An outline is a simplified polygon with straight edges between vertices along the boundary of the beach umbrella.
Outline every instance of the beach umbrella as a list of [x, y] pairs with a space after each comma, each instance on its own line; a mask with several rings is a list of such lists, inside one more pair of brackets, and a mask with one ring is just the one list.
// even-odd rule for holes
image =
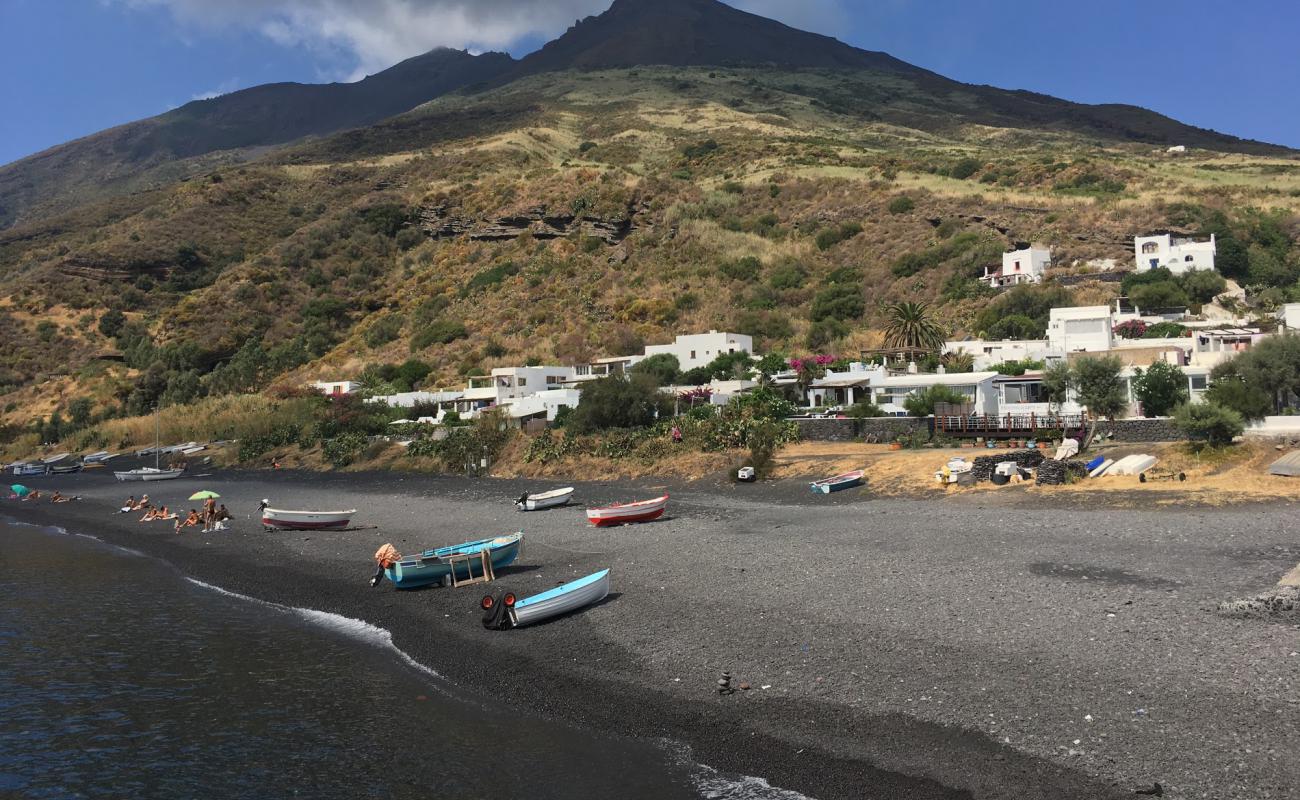
[[11, 485], [11, 491], [18, 496], [25, 496], [31, 492], [31, 491], [27, 486], [17, 485]]
[[212, 491], [205, 490], [197, 492], [189, 497], [189, 500], [203, 500], [220, 498], [219, 494]]

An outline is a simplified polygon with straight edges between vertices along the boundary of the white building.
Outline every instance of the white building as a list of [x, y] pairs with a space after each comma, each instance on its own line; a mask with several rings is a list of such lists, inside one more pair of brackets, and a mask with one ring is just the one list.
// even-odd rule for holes
[[974, 369], [981, 370], [993, 365], [1008, 361], [1043, 360], [1053, 353], [1050, 343], [1045, 340], [970, 340], [946, 342], [942, 351], [945, 356], [965, 351], [974, 357]]
[[1109, 306], [1051, 308], [1047, 333], [1050, 349], [1061, 353], [1109, 350], [1113, 345], [1112, 313]]
[[587, 364], [580, 364], [574, 367], [572, 381], [578, 383], [602, 378], [627, 374], [633, 366], [644, 358], [644, 356], [634, 355], [598, 359]]
[[1025, 283], [1041, 283], [1051, 263], [1051, 250], [1046, 248], [1031, 247], [1002, 254], [1001, 268], [986, 267], [982, 281], [995, 288], [1009, 287]]
[[358, 390], [361, 386], [357, 383], [352, 381], [317, 381], [310, 385], [316, 390], [328, 396], [341, 396], [348, 395]]
[[809, 389], [807, 398], [810, 408], [838, 405], [846, 406], [865, 401], [871, 401], [889, 416], [905, 416], [907, 412], [904, 403], [910, 395], [937, 385], [946, 386], [966, 398], [975, 413], [988, 414], [998, 413], [998, 400], [993, 383], [999, 374], [994, 372], [920, 374], [922, 373], [891, 374], [884, 367], [854, 362], [846, 372], [829, 371], [821, 378], [814, 380]]
[[742, 352], [753, 354], [752, 336], [711, 330], [707, 333], [677, 336], [672, 344], [646, 346], [644, 353], [645, 358], [661, 354], [671, 354], [677, 358], [680, 369], [684, 371], [707, 365], [720, 355]]
[[1208, 241], [1196, 241], [1190, 238], [1173, 237], [1170, 233], [1160, 235], [1135, 238], [1135, 259], [1137, 271], [1141, 272], [1163, 267], [1167, 268], [1177, 276], [1195, 270], [1215, 270], [1216, 241], [1213, 233]]
[[1300, 303], [1286, 303], [1277, 314], [1281, 327], [1285, 330], [1300, 331]]

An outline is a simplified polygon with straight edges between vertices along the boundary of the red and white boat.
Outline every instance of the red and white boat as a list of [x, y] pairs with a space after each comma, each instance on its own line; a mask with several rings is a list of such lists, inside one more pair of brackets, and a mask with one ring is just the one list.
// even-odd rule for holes
[[609, 526], [648, 521], [656, 519], [664, 513], [669, 496], [666, 494], [656, 499], [614, 505], [598, 508], [588, 508], [587, 515], [589, 522], [597, 526]]
[[335, 511], [282, 510], [269, 508], [262, 509], [262, 523], [265, 528], [272, 529], [315, 530], [340, 529], [348, 527], [356, 510]]

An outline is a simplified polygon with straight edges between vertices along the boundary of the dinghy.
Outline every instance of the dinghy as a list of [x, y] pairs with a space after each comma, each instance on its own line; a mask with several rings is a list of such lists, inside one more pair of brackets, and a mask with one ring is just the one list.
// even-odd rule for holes
[[519, 532], [513, 534], [467, 542], [457, 545], [426, 551], [418, 555], [403, 558], [384, 569], [384, 575], [399, 589], [409, 589], [432, 585], [440, 585], [455, 572], [456, 581], [483, 577], [483, 562], [480, 556], [486, 549], [492, 571], [508, 566], [513, 563], [521, 552], [524, 534]]
[[536, 494], [525, 493], [514, 503], [520, 511], [533, 511], [566, 505], [571, 498], [574, 491], [574, 487], [568, 487]]
[[815, 493], [828, 494], [861, 485], [865, 470], [856, 470], [830, 478], [810, 483], [810, 489]]
[[609, 526], [654, 520], [664, 513], [669, 496], [666, 494], [655, 499], [596, 508], [589, 508], [586, 513], [589, 520], [594, 526]]
[[43, 462], [38, 461], [36, 462], [19, 463], [12, 466], [12, 474], [16, 476], [36, 476], [48, 474], [48, 466]]
[[139, 469], [124, 471], [115, 471], [114, 475], [117, 480], [125, 482], [136, 481], [160, 481], [178, 478], [184, 473], [185, 469], [163, 469], [151, 467], [145, 467]]
[[272, 509], [268, 507], [262, 510], [262, 525], [268, 529], [319, 530], [338, 529], [348, 527], [357, 510], [331, 511], [290, 510]]
[[581, 609], [601, 601], [608, 595], [610, 569], [601, 571], [518, 601], [512, 592], [505, 592], [495, 597], [491, 595], [485, 595], [480, 604], [485, 613], [482, 622], [487, 629], [503, 630], [533, 624]]
[[80, 460], [72, 463], [60, 464], [56, 464], [49, 467], [49, 473], [55, 475], [72, 474], [81, 471], [84, 465]]

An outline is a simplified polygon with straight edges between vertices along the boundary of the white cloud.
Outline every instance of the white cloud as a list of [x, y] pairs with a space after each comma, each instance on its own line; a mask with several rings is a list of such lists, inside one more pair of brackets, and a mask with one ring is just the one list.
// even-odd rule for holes
[[229, 93], [238, 88], [238, 78], [232, 78], [224, 81], [215, 88], [211, 90], [195, 94], [191, 97], [191, 101], [212, 99]]
[[440, 46], [481, 51], [507, 48], [530, 36], [555, 36], [580, 18], [604, 11], [610, 0], [112, 0], [134, 8], [166, 8], [182, 25], [203, 30], [238, 28], [251, 29], [285, 47], [308, 47], [343, 63], [351, 80], [376, 72], [404, 59]]

